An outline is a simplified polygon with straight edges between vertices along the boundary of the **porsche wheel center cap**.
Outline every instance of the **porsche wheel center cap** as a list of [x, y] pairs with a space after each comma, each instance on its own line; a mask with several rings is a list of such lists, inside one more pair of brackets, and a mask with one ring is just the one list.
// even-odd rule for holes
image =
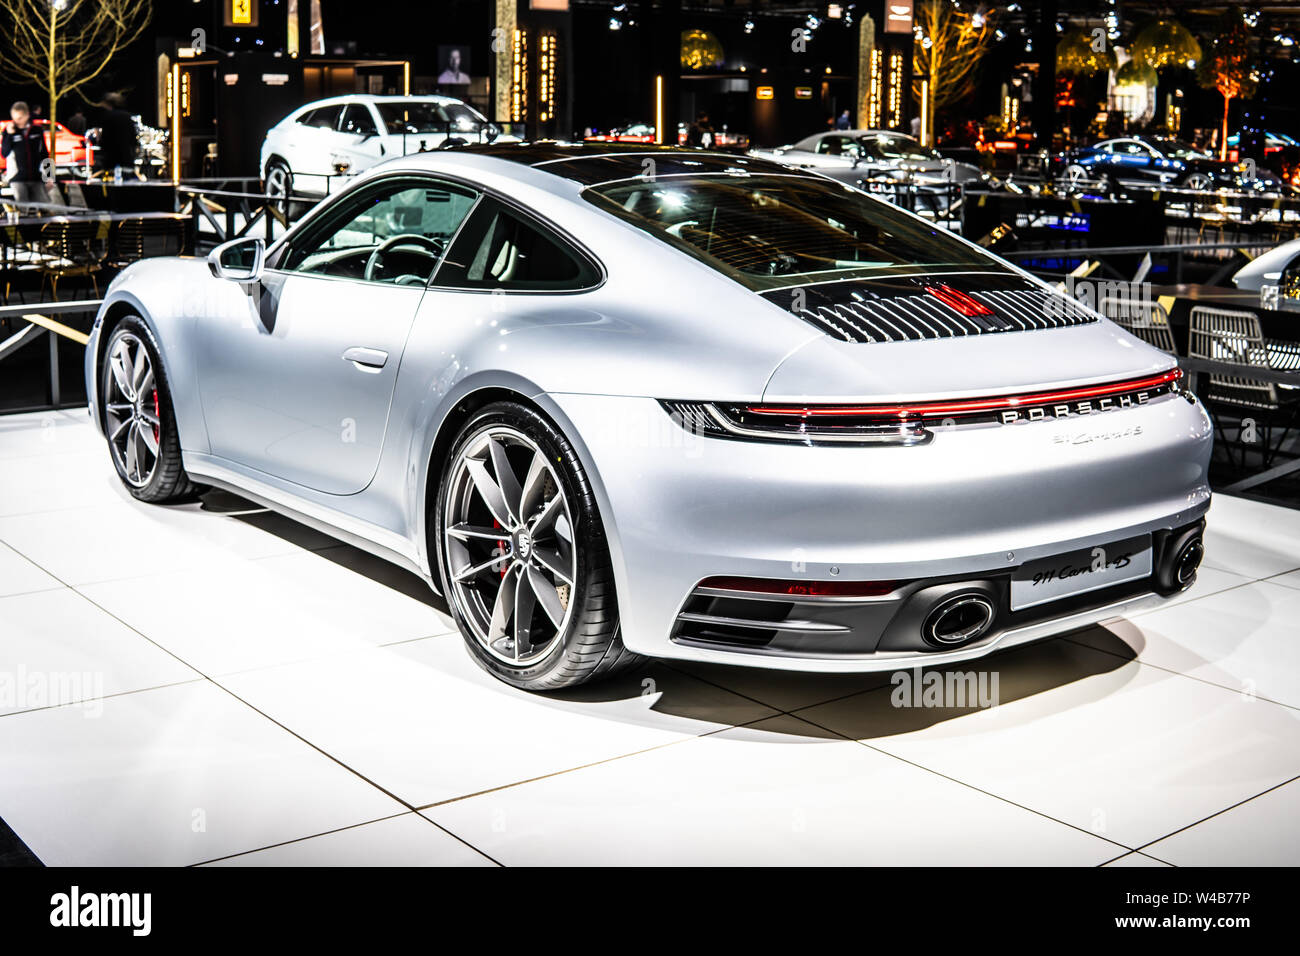
[[519, 560], [528, 560], [532, 550], [532, 542], [530, 534], [524, 530], [520, 530], [517, 534], [514, 543], [514, 550]]

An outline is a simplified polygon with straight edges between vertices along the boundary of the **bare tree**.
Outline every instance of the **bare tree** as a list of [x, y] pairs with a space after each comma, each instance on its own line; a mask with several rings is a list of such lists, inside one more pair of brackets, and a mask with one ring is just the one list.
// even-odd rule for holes
[[151, 0], [0, 0], [0, 13], [9, 25], [5, 31], [9, 40], [0, 58], [0, 71], [15, 82], [37, 86], [45, 92], [48, 100], [51, 158], [57, 158], [57, 111], [59, 100], [80, 91], [102, 73], [117, 54], [141, 35], [151, 19]]
[[1215, 89], [1223, 96], [1223, 109], [1219, 142], [1219, 157], [1222, 162], [1227, 159], [1230, 102], [1233, 98], [1253, 96], [1258, 84], [1256, 68], [1253, 62], [1251, 34], [1239, 14], [1230, 13], [1222, 19], [1198, 68], [1198, 81], [1203, 87]]
[[[933, 137], [935, 114], [939, 108], [961, 101], [973, 91], [981, 59], [993, 42], [994, 32], [989, 23], [990, 15], [983, 7], [971, 10], [961, 10], [950, 0], [921, 0], [915, 6], [914, 23], [919, 32], [914, 48], [914, 70], [913, 93], [920, 102], [925, 119], [925, 128]], [[926, 83], [924, 98], [922, 80]]]

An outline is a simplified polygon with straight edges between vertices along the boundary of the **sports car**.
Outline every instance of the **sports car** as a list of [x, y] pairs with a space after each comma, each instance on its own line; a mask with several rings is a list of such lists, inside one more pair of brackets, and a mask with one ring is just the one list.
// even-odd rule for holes
[[985, 176], [977, 166], [943, 157], [939, 152], [923, 145], [913, 137], [892, 131], [859, 129], [829, 131], [812, 135], [792, 145], [769, 150], [753, 150], [749, 155], [769, 159], [799, 168], [810, 169], [849, 185], [875, 178], [937, 186], [954, 183], [971, 184], [980, 182]]
[[542, 143], [480, 146], [401, 157], [374, 168], [313, 210], [268, 249], [257, 239], [235, 239], [202, 258], [145, 259], [124, 270], [109, 287], [85, 352], [90, 409], [120, 480], [137, 500], [167, 503], [221, 487], [411, 569], [442, 594], [473, 658], [506, 683], [550, 690], [608, 675], [645, 656], [813, 671], [891, 670], [973, 658], [1159, 602], [1193, 582], [1201, 555], [1212, 425], [1170, 357], [978, 246], [845, 185], [756, 158], [673, 148]]
[[1103, 141], [1067, 152], [1061, 157], [1064, 179], [1068, 185], [1080, 185], [1094, 179], [1113, 177], [1117, 182], [1141, 185], [1170, 185], [1193, 190], [1238, 189], [1272, 193], [1286, 188], [1282, 182], [1268, 170], [1219, 161], [1190, 145], [1168, 137], [1136, 136]]

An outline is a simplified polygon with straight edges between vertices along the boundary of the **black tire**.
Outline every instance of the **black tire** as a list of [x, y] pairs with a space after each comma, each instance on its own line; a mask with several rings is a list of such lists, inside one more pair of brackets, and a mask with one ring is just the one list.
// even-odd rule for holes
[[[162, 504], [190, 500], [197, 496], [202, 488], [190, 480], [183, 467], [179, 437], [168, 379], [156, 341], [148, 326], [140, 317], [132, 315], [124, 318], [115, 326], [106, 344], [100, 366], [100, 395], [104, 408], [105, 430], [110, 436], [110, 457], [122, 483], [133, 497], [145, 502]], [[118, 343], [129, 337], [140, 343], [147, 353], [153, 370], [158, 423], [155, 440], [158, 446], [156, 461], [147, 482], [139, 484], [129, 477], [123, 462], [112, 446], [112, 418], [106, 407], [112, 398], [113, 380], [110, 364]]]
[[[512, 402], [496, 402], [481, 409], [463, 425], [442, 468], [431, 527], [431, 550], [435, 555], [442, 593], [472, 657], [484, 669], [502, 681], [523, 689], [545, 692], [606, 678], [641, 661], [642, 657], [627, 651], [621, 640], [616, 593], [608, 547], [596, 502], [584, 471], [570, 443], [556, 427], [532, 409]], [[576, 603], [554, 649], [537, 663], [517, 665], [502, 661], [484, 647], [465, 618], [452, 589], [448, 557], [444, 542], [450, 481], [454, 466], [464, 449], [484, 431], [495, 426], [504, 426], [525, 434], [551, 461], [574, 518], [574, 547], [577, 571], [569, 600]]]
[[[264, 192], [270, 193], [274, 181], [277, 177], [283, 184], [282, 198], [269, 200], [287, 218], [291, 211], [293, 188], [293, 174], [288, 164], [281, 160], [275, 159], [268, 163], [264, 179]], [[280, 185], [276, 185], [277, 195], [280, 195]]]

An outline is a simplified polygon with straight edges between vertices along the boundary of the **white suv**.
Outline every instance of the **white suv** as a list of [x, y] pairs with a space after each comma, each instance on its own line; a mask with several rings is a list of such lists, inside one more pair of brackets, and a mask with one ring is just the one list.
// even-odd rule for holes
[[499, 137], [499, 129], [471, 106], [451, 96], [381, 96], [356, 94], [323, 99], [300, 107], [268, 131], [261, 150], [260, 165], [268, 193], [286, 197], [292, 194], [324, 195], [338, 189], [337, 177], [354, 175], [390, 157], [474, 142], [513, 141], [514, 137]]

